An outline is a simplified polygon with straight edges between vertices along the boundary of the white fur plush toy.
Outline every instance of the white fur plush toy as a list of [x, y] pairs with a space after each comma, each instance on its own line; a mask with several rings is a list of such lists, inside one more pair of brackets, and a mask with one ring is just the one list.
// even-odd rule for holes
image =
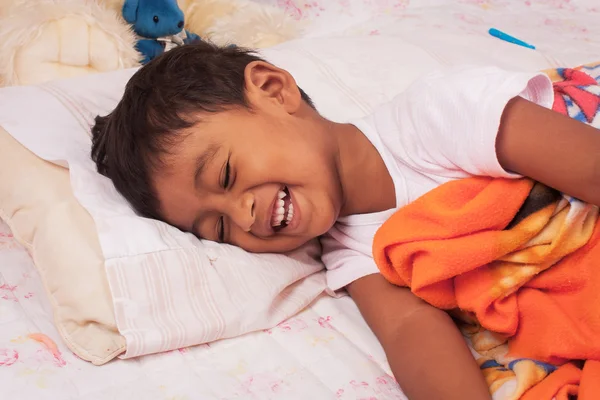
[[[36, 84], [50, 80], [138, 66], [142, 56], [135, 50], [136, 37], [122, 16], [123, 0], [0, 0], [0, 37], [2, 41], [0, 48], [0, 86]], [[301, 24], [274, 7], [247, 0], [177, 0], [184, 13], [186, 29], [218, 44], [233, 44], [244, 47], [257, 48], [269, 47], [299, 37], [302, 32]]]
[[257, 48], [269, 47], [300, 37], [303, 29], [302, 24], [289, 16], [284, 11], [269, 5], [261, 4], [248, 0], [177, 0], [186, 17], [185, 28], [220, 45], [229, 44], [234, 44], [242, 47]]
[[0, 0], [2, 8], [0, 15], [0, 35], [2, 42], [0, 49], [0, 86], [35, 84], [50, 80], [133, 67], [138, 65], [140, 56], [134, 49], [136, 39], [129, 28], [115, 12], [100, 5], [96, 1], [78, 0]]

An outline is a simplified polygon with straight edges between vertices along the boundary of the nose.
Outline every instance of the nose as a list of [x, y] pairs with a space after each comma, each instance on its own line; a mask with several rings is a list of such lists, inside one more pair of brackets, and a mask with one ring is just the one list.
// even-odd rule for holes
[[246, 232], [250, 231], [254, 223], [256, 218], [255, 211], [255, 201], [254, 196], [250, 193], [246, 193], [236, 200], [234, 200], [230, 211], [229, 216], [234, 223]]
[[178, 28], [181, 28], [179, 29], [183, 28], [184, 24], [184, 21], [179, 21], [178, 25], [177, 23]]

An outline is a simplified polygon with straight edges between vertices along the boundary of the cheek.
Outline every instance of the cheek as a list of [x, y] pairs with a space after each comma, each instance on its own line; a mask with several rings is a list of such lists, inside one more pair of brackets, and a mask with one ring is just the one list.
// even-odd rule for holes
[[304, 171], [313, 173], [321, 167], [318, 166], [327, 161], [324, 155], [323, 143], [313, 140], [312, 135], [306, 134], [297, 127], [274, 124], [272, 125], [276, 127], [267, 128], [263, 126], [259, 133], [247, 136], [247, 140], [245, 144], [246, 149], [256, 158], [256, 166], [263, 165], [267, 167], [277, 166], [284, 169], [290, 169], [298, 173]]
[[316, 237], [326, 233], [334, 224], [339, 214], [341, 207], [341, 196], [338, 196], [336, 191], [331, 190], [321, 190], [319, 191], [313, 191], [304, 196], [300, 200], [300, 205], [304, 211], [303, 218], [310, 218], [304, 221], [307, 225], [307, 229], [312, 237]]
[[197, 214], [199, 201], [196, 194], [193, 190], [193, 185], [183, 179], [179, 179], [176, 176], [158, 181], [155, 185], [155, 189], [157, 193], [164, 221], [181, 228], [189, 227]]

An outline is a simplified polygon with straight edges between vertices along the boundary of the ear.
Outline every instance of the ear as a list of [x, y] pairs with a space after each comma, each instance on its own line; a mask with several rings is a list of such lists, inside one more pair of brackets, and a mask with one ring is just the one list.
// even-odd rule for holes
[[244, 75], [246, 94], [251, 106], [256, 107], [267, 104], [277, 105], [282, 107], [289, 114], [293, 114], [297, 112], [302, 104], [302, 100], [299, 88], [290, 73], [273, 65], [263, 61], [253, 61], [246, 66]]
[[122, 11], [123, 16], [126, 22], [131, 24], [135, 23], [137, 19], [137, 15], [139, 4], [139, 0], [125, 0]]

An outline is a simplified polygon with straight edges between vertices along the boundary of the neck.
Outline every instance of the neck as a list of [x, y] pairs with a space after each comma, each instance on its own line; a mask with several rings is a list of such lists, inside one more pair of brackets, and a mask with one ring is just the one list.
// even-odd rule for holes
[[361, 131], [353, 125], [332, 123], [332, 129], [337, 140], [337, 168], [339, 173], [343, 194], [343, 203], [340, 216], [378, 212], [392, 208], [396, 206], [395, 188], [391, 177], [379, 152]]

